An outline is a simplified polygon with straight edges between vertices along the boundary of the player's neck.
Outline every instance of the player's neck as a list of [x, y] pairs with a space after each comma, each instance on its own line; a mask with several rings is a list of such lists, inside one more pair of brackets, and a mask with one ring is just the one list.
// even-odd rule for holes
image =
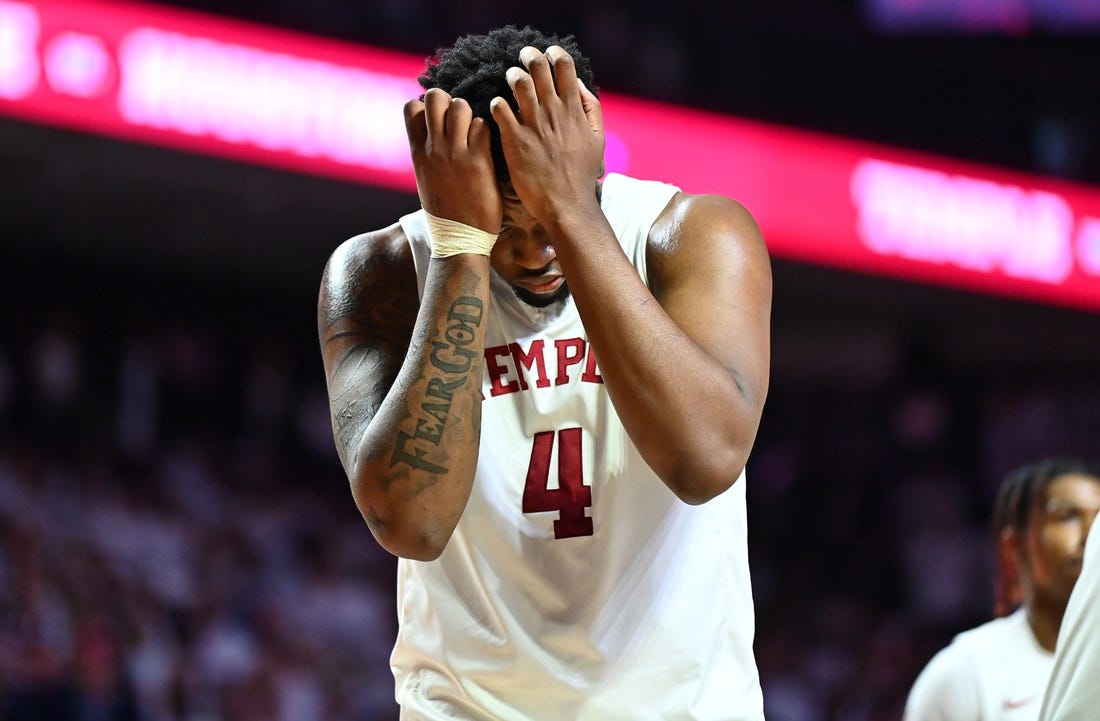
[[1026, 614], [1029, 626], [1036, 640], [1040, 646], [1049, 652], [1054, 651], [1060, 626], [1065, 609], [1065, 604], [1060, 605], [1037, 599], [1027, 606]]

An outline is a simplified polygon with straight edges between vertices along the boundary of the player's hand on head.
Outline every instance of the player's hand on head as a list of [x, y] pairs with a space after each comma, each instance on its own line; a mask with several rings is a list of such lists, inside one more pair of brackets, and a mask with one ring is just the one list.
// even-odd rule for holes
[[434, 88], [426, 92], [423, 101], [411, 100], [404, 105], [404, 116], [420, 201], [425, 210], [435, 216], [459, 222], [496, 234], [501, 226], [503, 209], [490, 149], [490, 128], [484, 119], [475, 117], [466, 99], [452, 97], [442, 89]]
[[594, 187], [603, 167], [604, 136], [601, 105], [598, 100], [577, 77], [573, 58], [561, 47], [551, 46], [543, 53], [532, 47], [523, 47], [518, 58], [523, 67], [511, 67], [505, 75], [516, 101], [519, 112], [515, 112], [503, 98], [494, 98], [491, 105], [492, 114], [500, 128], [503, 151], [515, 189], [528, 212], [537, 219], [575, 205], [579, 201], [594, 201]]

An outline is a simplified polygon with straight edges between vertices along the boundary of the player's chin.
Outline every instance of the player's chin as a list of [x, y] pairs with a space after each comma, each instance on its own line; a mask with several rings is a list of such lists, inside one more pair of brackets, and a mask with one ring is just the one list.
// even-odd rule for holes
[[570, 291], [567, 283], [563, 282], [557, 289], [550, 293], [535, 293], [521, 287], [513, 286], [513, 289], [517, 297], [523, 302], [534, 307], [540, 308], [544, 308], [563, 301], [569, 297]]

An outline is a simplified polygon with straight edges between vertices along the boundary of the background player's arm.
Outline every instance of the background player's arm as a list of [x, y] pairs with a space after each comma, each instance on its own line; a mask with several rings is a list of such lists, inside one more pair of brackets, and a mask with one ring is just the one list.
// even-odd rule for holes
[[[319, 303], [319, 326], [336, 441], [357, 505], [378, 541], [395, 555], [423, 560], [435, 559], [445, 547], [469, 499], [476, 467], [480, 440], [482, 370], [489, 291], [489, 257], [471, 252], [430, 260], [416, 320], [416, 278], [407, 241], [397, 226], [384, 233], [344, 245], [330, 260], [322, 284]], [[421, 203], [430, 214], [494, 233], [501, 227], [502, 204], [491, 158], [488, 128], [483, 119], [475, 119], [467, 102], [435, 88], [405, 105], [405, 120]]]
[[507, 76], [519, 106], [518, 115], [498, 99], [492, 105], [515, 190], [528, 211], [547, 229], [597, 356], [606, 386], [626, 429], [645, 460], [673, 492], [688, 503], [701, 503], [728, 489], [741, 473], [756, 435], [768, 385], [771, 272], [766, 250], [754, 222], [739, 204], [716, 196], [678, 196], [650, 235], [656, 298], [625, 256], [590, 188], [602, 164], [603, 139], [602, 116], [598, 100], [577, 80], [572, 58], [561, 48], [551, 47], [544, 53], [526, 47], [519, 57], [529, 72], [512, 67]]
[[407, 242], [398, 228], [346, 241], [330, 258], [323, 277], [318, 306], [318, 323], [336, 447], [349, 479], [354, 500], [378, 542], [395, 555], [428, 560], [441, 553], [463, 511], [471, 489], [480, 438], [481, 380], [484, 339], [484, 312], [488, 291], [488, 262], [483, 256], [464, 255], [431, 264], [422, 303], [418, 301], [415, 274]]
[[1100, 708], [1100, 591], [1100, 516], [1088, 533], [1081, 574], [1073, 589], [1057, 639], [1054, 665], [1039, 717], [1040, 721], [1069, 721], [1088, 718]]

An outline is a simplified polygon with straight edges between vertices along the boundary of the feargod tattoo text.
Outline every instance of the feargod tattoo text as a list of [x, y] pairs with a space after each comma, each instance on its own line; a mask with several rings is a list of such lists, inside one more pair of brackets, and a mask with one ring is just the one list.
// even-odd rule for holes
[[[399, 429], [390, 461], [390, 468], [400, 463], [435, 474], [446, 474], [448, 469], [440, 458], [438, 463], [429, 460], [433, 450], [438, 450], [450, 413], [454, 394], [469, 381], [471, 365], [480, 357], [480, 350], [472, 348], [484, 316], [484, 305], [480, 299], [472, 296], [461, 296], [453, 302], [447, 316], [447, 324], [440, 337], [431, 341], [430, 364], [443, 375], [428, 378], [425, 399], [419, 406], [419, 413], [413, 413], [414, 424], [410, 430]], [[479, 375], [474, 382], [481, 381]]]

